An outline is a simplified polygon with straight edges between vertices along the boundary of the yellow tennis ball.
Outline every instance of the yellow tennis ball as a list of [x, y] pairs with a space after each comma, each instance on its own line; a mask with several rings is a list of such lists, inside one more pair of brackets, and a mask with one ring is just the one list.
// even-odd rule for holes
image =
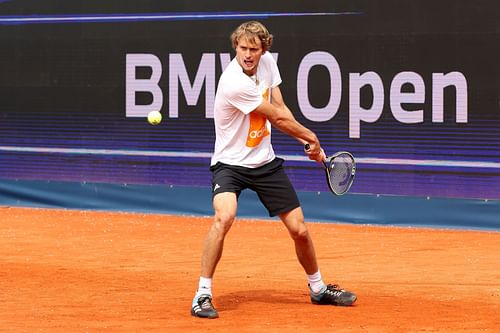
[[162, 116], [160, 112], [158, 111], [151, 111], [150, 113], [149, 111], [148, 118], [147, 116], [148, 122], [152, 125], [158, 125], [161, 121], [162, 120]]

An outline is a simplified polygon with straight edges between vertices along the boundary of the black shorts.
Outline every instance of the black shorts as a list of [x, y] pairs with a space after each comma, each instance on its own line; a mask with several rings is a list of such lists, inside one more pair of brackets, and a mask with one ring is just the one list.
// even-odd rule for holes
[[284, 160], [280, 158], [276, 158], [267, 164], [257, 168], [249, 168], [224, 164], [219, 162], [210, 168], [212, 175], [212, 199], [217, 193], [230, 192], [234, 193], [239, 197], [241, 191], [248, 188], [256, 192], [260, 200], [268, 211], [270, 216], [274, 216], [288, 212], [300, 206], [300, 203], [294, 188], [284, 170], [283, 165]]

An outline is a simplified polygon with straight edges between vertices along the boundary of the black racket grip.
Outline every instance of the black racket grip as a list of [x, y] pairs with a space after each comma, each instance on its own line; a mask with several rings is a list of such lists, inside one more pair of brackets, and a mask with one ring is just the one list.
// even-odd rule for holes
[[307, 143], [305, 144], [304, 145], [304, 149], [306, 152], [310, 150], [310, 145], [311, 144]]

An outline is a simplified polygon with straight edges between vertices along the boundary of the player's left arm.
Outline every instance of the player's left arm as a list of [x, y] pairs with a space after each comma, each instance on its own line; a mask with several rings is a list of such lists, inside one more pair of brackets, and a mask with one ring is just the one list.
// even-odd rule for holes
[[277, 88], [273, 88], [270, 93], [277, 95], [272, 97], [272, 103], [266, 98], [262, 99], [260, 104], [253, 112], [260, 114], [269, 120], [273, 126], [285, 133], [295, 138], [301, 142], [307, 142], [316, 149], [319, 145], [319, 141], [315, 133], [310, 130], [298, 122], [290, 111], [285, 105], [281, 96], [281, 94]]
[[[278, 85], [277, 87], [271, 88], [271, 104], [282, 112], [288, 117], [296, 121], [296, 120], [292, 113], [285, 103], [279, 87]], [[297, 140], [303, 144], [308, 143], [303, 140], [304, 139], [298, 138], [296, 137]]]
[[[271, 104], [276, 108], [285, 113], [289, 117], [296, 121], [291, 110], [287, 106], [282, 95], [282, 94], [280, 89], [278, 85], [277, 87], [271, 88]], [[323, 160], [325, 157], [324, 152], [318, 144], [318, 147], [311, 147], [314, 148], [306, 153], [314, 160]], [[303, 145], [307, 144], [311, 145], [311, 143], [304, 140], [300, 138], [296, 137], [297, 140]], [[320, 151], [316, 153], [316, 148]], [[317, 156], [319, 153], [319, 159]]]

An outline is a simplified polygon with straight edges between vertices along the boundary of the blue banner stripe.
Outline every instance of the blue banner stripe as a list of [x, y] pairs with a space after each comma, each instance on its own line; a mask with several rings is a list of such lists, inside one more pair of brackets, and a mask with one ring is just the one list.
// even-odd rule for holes
[[[138, 150], [102, 149], [70, 148], [42, 147], [0, 146], [0, 151], [18, 152], [41, 153], [74, 154], [105, 155], [159, 157], [205, 158], [210, 158], [213, 153], [204, 152], [168, 151]], [[441, 160], [433, 160], [427, 159], [423, 160], [413, 159], [389, 158], [361, 157], [357, 157], [355, 162], [363, 164], [401, 165], [416, 166], [451, 167], [489, 168], [500, 169], [500, 163], [495, 162], [477, 161]], [[310, 161], [306, 156], [294, 155], [279, 155], [283, 158], [290, 161]]]
[[240, 19], [264, 19], [274, 17], [301, 17], [324, 16], [357, 15], [363, 14], [360, 12], [300, 12], [295, 13], [290, 12], [201, 12], [199, 13], [162, 13], [140, 14], [97, 14], [75, 15], [40, 15], [18, 16], [0, 16], [0, 24], [40, 24], [63, 23], [78, 23], [101, 22], [158, 21], [194, 21], [217, 20]]

